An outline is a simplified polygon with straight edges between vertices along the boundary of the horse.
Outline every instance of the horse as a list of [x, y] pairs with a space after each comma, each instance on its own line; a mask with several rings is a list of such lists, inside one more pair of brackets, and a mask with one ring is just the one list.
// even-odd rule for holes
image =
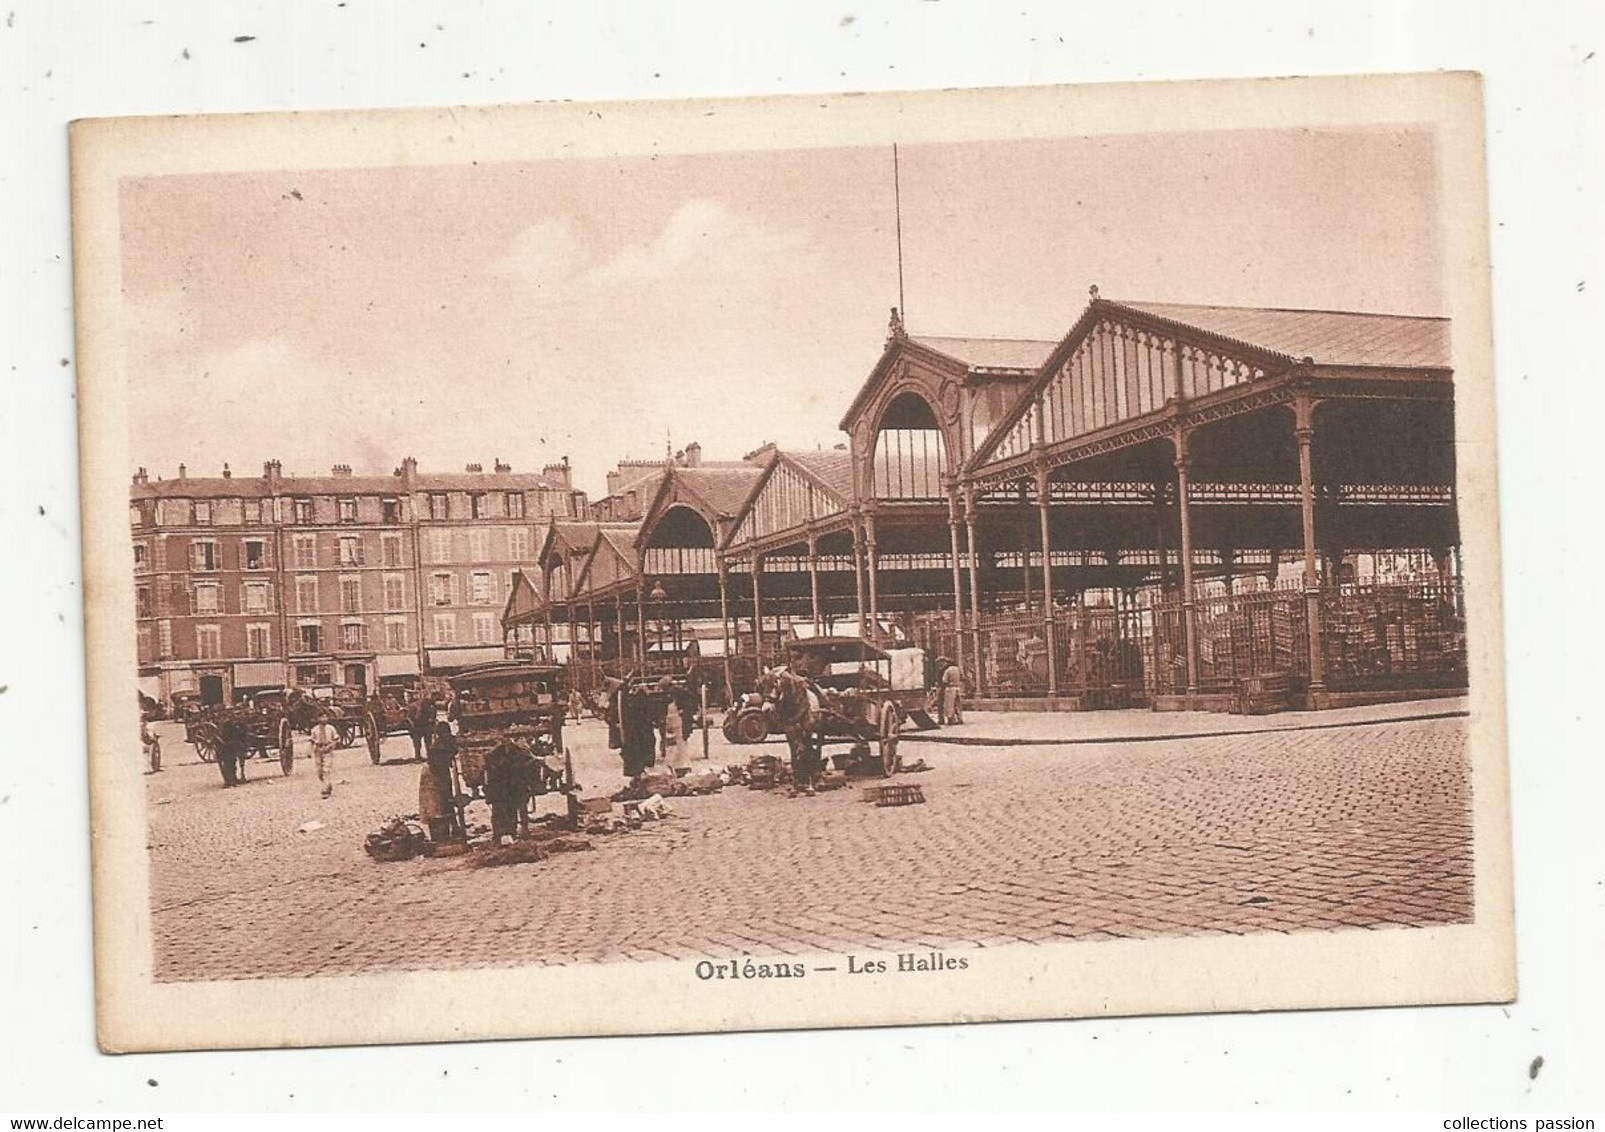
[[426, 757], [433, 739], [438, 720], [438, 708], [432, 693], [420, 692], [410, 707], [407, 716], [407, 728], [414, 750], [414, 761], [421, 761]]
[[773, 704], [776, 719], [785, 733], [789, 749], [795, 789], [804, 794], [813, 794], [822, 768], [822, 755], [819, 737], [820, 709], [818, 695], [806, 677], [786, 668], [780, 668], [769, 673], [759, 681], [759, 689], [767, 701]]

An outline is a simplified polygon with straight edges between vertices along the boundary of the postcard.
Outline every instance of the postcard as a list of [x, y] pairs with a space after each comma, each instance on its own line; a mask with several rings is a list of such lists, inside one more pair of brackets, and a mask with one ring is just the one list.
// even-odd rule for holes
[[99, 1035], [106, 1051], [296, 1046], [1505, 1001], [1515, 996], [1483, 126], [1477, 76], [1438, 74], [655, 102], [86, 120], [71, 128]]

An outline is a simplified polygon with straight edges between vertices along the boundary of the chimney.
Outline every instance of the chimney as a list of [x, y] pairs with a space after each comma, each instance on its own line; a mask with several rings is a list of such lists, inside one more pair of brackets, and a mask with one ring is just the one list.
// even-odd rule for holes
[[497, 474], [509, 474], [513, 470], [510, 464], [505, 463], [496, 457], [494, 464], [494, 469]]
[[332, 467], [332, 475], [338, 477], [350, 477], [352, 474], [352, 467], [347, 464], [337, 464]]
[[483, 474], [483, 464], [475, 463], [468, 463], [465, 467], [465, 472], [472, 474]]
[[418, 462], [414, 457], [408, 456], [403, 459], [399, 472], [405, 489], [411, 490], [413, 481], [417, 474]]
[[622, 475], [620, 471], [616, 470], [612, 470], [607, 473], [606, 480], [608, 496], [616, 496], [622, 486]]
[[559, 483], [566, 489], [572, 490], [571, 470], [567, 458], [565, 456], [560, 463], [547, 464], [543, 469], [543, 476], [554, 483]]
[[178, 480], [184, 480], [187, 478], [187, 468], [185, 464], [181, 463], [178, 467]]
[[263, 470], [264, 479], [271, 485], [276, 485], [280, 480], [282, 473], [282, 463], [276, 459], [270, 459], [264, 463]]
[[140, 465], [133, 477], [133, 483], [142, 486], [148, 484], [149, 480], [148, 471], [146, 467]]
[[685, 459], [685, 466], [691, 468], [700, 468], [702, 463], [702, 450], [699, 442], [694, 441], [687, 444], [684, 451]]
[[222, 477], [225, 479], [232, 479], [232, 473], [229, 465], [226, 461], [222, 470]]

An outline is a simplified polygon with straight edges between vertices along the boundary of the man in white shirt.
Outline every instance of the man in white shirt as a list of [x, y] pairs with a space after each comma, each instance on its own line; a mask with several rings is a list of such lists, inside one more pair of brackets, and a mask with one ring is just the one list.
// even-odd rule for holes
[[326, 799], [332, 795], [333, 787], [334, 754], [339, 742], [338, 732], [326, 714], [320, 717], [310, 734], [317, 776], [321, 785], [321, 796]]

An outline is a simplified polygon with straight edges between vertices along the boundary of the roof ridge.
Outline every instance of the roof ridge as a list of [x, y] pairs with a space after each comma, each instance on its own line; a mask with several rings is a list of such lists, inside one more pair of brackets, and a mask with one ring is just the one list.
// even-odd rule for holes
[[1163, 307], [1214, 310], [1304, 314], [1330, 314], [1365, 317], [1451, 322], [1450, 316], [1350, 310], [1335, 308], [1317, 308], [1265, 306], [1127, 299], [1106, 297], [1106, 301], [1116, 305], [1139, 308], [1150, 307]]

